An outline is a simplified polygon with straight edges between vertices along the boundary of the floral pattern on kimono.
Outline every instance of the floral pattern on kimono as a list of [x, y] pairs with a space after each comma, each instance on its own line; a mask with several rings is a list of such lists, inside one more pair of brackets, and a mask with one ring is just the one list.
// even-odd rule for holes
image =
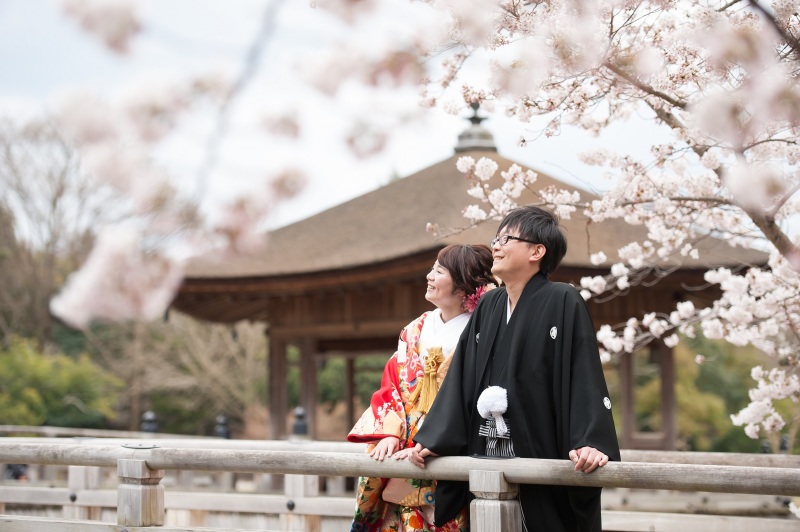
[[[374, 442], [388, 436], [394, 436], [400, 439], [399, 450], [413, 445], [413, 440], [424, 418], [424, 414], [418, 411], [410, 399], [418, 385], [422, 383], [424, 370], [420, 355], [420, 336], [425, 319], [430, 313], [426, 312], [408, 325], [401, 332], [397, 350], [385, 366], [380, 389], [373, 394], [370, 405], [347, 436], [350, 442]], [[384, 501], [381, 496], [389, 478], [360, 477], [357, 489], [357, 506], [351, 532], [412, 532], [468, 532], [468, 508], [464, 508], [457, 517], [442, 527], [437, 527], [433, 524], [434, 514], [432, 505], [409, 507]], [[435, 487], [435, 480], [406, 479], [415, 488]], [[446, 364], [441, 364], [444, 371], [449, 364], [449, 358]], [[368, 452], [375, 447], [371, 443]], [[439, 380], [444, 377], [440, 373]]]

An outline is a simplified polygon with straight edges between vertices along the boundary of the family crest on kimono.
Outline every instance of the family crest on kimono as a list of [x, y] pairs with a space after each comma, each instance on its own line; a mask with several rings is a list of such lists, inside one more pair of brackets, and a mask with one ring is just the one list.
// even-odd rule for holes
[[[423, 425], [414, 437], [415, 445], [409, 453], [409, 461], [424, 468], [426, 457], [439, 455], [517, 457], [573, 460], [575, 470], [589, 473], [620, 457], [611, 405], [598, 350], [595, 329], [584, 300], [573, 286], [548, 280], [567, 252], [567, 240], [554, 214], [538, 207], [523, 207], [510, 212], [501, 223], [492, 244], [493, 272], [504, 284], [481, 300], [456, 348], [447, 377]], [[519, 493], [524, 529], [528, 532], [601, 531], [600, 488], [523, 484]], [[465, 482], [440, 481], [436, 487], [435, 524], [444, 524], [463, 512], [471, 497]]]
[[[410, 323], [401, 331], [397, 350], [385, 365], [380, 388], [374, 393], [369, 406], [348, 435], [348, 441], [370, 443], [368, 450], [372, 458], [381, 461], [387, 458], [404, 459], [435, 398], [447, 372], [457, 343], [480, 298], [494, 287], [491, 252], [486, 245], [450, 245], [440, 251], [427, 279], [426, 299], [436, 306], [435, 310], [424, 313]], [[395, 479], [362, 477], [357, 488], [357, 507], [351, 531], [468, 531], [468, 512], [466, 508], [438, 527], [434, 525], [435, 480]]]

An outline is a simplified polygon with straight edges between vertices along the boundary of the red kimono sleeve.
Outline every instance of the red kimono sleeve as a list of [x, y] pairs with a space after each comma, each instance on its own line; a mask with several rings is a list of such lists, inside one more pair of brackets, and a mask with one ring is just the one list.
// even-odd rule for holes
[[[395, 352], [385, 366], [380, 387], [373, 395], [369, 406], [347, 436], [348, 441], [358, 443], [371, 442], [389, 436], [397, 437], [404, 442], [407, 429], [405, 411], [402, 400], [399, 380], [398, 359], [399, 352]], [[401, 345], [405, 345], [406, 335], [405, 328], [400, 336]]]

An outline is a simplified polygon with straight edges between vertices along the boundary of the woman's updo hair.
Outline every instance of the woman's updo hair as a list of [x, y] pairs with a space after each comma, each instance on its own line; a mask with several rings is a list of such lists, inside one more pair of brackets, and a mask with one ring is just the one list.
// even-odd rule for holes
[[475, 294], [479, 287], [497, 282], [491, 271], [493, 263], [492, 253], [489, 247], [485, 245], [464, 245], [454, 244], [441, 249], [437, 257], [437, 262], [442, 266], [447, 269], [452, 279], [454, 291], [462, 290], [467, 297]]

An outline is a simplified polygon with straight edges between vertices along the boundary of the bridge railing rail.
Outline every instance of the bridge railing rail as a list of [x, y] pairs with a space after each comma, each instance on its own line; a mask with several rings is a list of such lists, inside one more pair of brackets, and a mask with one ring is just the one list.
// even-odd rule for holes
[[[81, 530], [116, 530], [158, 527], [162, 530], [190, 530], [186, 528], [164, 528], [165, 491], [161, 481], [166, 470], [286, 474], [286, 491], [283, 500], [286, 517], [279, 526], [285, 530], [319, 529], [328, 509], [347, 500], [314, 502], [319, 490], [312, 480], [318, 475], [337, 477], [374, 476], [468, 481], [476, 498], [471, 507], [471, 528], [473, 532], [520, 529], [520, 514], [515, 495], [521, 483], [661, 490], [674, 490], [785, 496], [800, 496], [800, 457], [781, 455], [736, 455], [724, 453], [681, 453], [658, 451], [623, 451], [623, 462], [613, 462], [589, 475], [574, 471], [570, 461], [534, 459], [486, 460], [464, 457], [444, 457], [431, 460], [425, 469], [421, 470], [406, 462], [390, 460], [378, 463], [362, 453], [365, 446], [336, 442], [284, 441], [279, 442], [207, 439], [175, 440], [168, 439], [150, 440], [103, 439], [75, 441], [34, 438], [3, 438], [0, 442], [0, 463], [48, 464], [84, 468], [115, 467], [118, 478], [115, 525], [94, 521], [80, 521]], [[609, 530], [715, 530], [701, 518], [710, 516], [678, 516], [670, 514], [644, 516], [615, 514], [604, 514], [604, 529]], [[725, 518], [726, 530], [799, 530], [800, 521], [743, 517]], [[48, 519], [40, 518], [34, 528], [30, 524], [32, 517], [16, 517], [4, 515], [1, 519], [8, 530], [67, 530], [79, 521], [62, 520], [51, 528]], [[76, 516], [91, 519], [98, 517], [84, 514]], [[71, 488], [82, 487], [79, 481]]]

